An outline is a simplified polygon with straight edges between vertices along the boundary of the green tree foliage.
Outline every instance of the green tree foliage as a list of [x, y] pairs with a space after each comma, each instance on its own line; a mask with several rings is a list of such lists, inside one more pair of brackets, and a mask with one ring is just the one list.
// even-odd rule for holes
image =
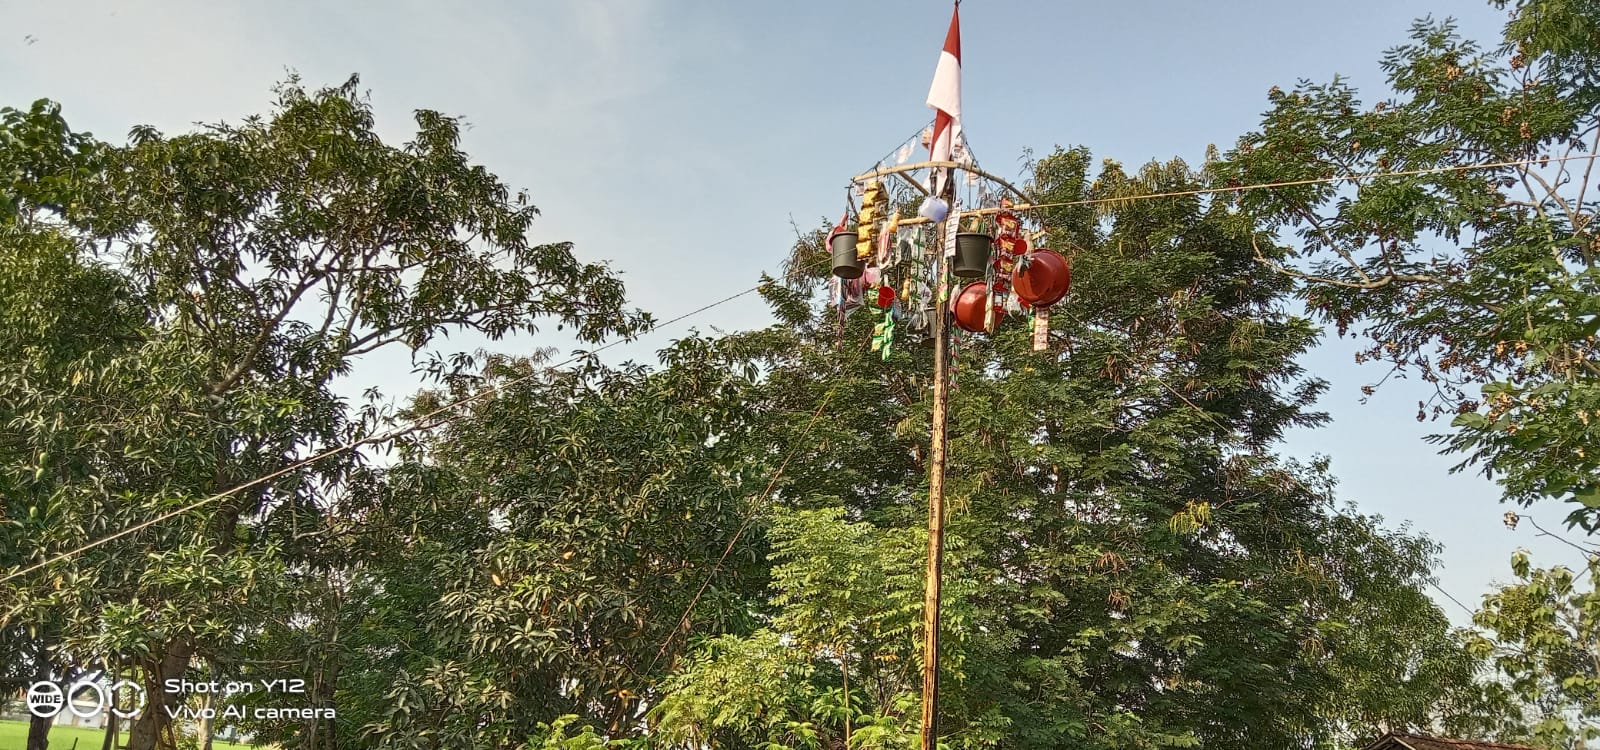
[[[0, 475], [0, 497], [4, 497], [4, 523], [0, 525], [0, 570], [26, 562], [25, 552], [61, 524], [70, 523], [67, 487], [79, 482], [106, 481], [94, 471], [94, 445], [117, 415], [100, 397], [108, 372], [126, 372], [120, 362], [142, 326], [144, 311], [121, 278], [109, 269], [80, 261], [71, 242], [54, 231], [15, 223], [0, 223], [0, 316], [0, 422], [0, 454], [8, 458]], [[17, 618], [14, 612], [0, 610], [0, 672], [7, 690], [19, 690], [38, 679], [74, 680], [86, 670], [106, 667], [105, 660], [64, 650], [63, 638], [71, 623], [59, 607], [40, 616]], [[97, 602], [95, 591], [79, 589], [74, 577], [54, 577], [44, 597], [59, 604]], [[33, 721], [28, 748], [43, 747], [49, 721]], [[63, 305], [62, 300], [80, 300], [79, 304]]]
[[1499, 680], [1492, 686], [1501, 698], [1518, 708], [1514, 727], [1502, 733], [1549, 748], [1576, 749], [1600, 736], [1600, 586], [1600, 560], [1591, 554], [1585, 568], [1577, 572], [1565, 567], [1534, 568], [1526, 551], [1518, 551], [1510, 563], [1517, 580], [1485, 596], [1484, 605], [1473, 618], [1478, 630], [1471, 644], [1475, 652], [1492, 661]]
[[[1600, 522], [1600, 460], [1593, 450], [1600, 427], [1600, 244], [1593, 227], [1600, 194], [1594, 162], [1600, 142], [1600, 6], [1585, 0], [1518, 0], [1513, 6], [1502, 44], [1489, 50], [1459, 36], [1450, 22], [1419, 21], [1409, 43], [1395, 48], [1382, 59], [1394, 97], [1367, 106], [1343, 80], [1273, 91], [1262, 127], [1208, 167], [1218, 187], [1311, 180], [1363, 173], [1396, 173], [1348, 184], [1306, 184], [1236, 194], [1238, 209], [1262, 222], [1257, 261], [1307, 282], [1301, 291], [1308, 308], [1345, 334], [1352, 329], [1372, 342], [1357, 358], [1416, 373], [1436, 390], [1416, 416], [1452, 415], [1455, 431], [1435, 441], [1500, 482], [1509, 501], [1527, 504], [1548, 496], [1577, 504], [1568, 521], [1593, 531]], [[1271, 241], [1275, 233], [1293, 241], [1286, 247]]]
[[[1249, 222], [1222, 206], [1196, 199], [1115, 203], [1107, 212], [1063, 211], [1051, 217], [1054, 244], [1074, 249], [1077, 292], [1055, 314], [1051, 351], [1035, 354], [1015, 320], [994, 338], [963, 341], [953, 404], [952, 513], [946, 613], [945, 740], [953, 747], [1349, 746], [1378, 724], [1422, 728], [1453, 721], [1468, 701], [1454, 692], [1473, 683], [1475, 662], [1450, 636], [1444, 616], [1421, 591], [1434, 550], [1414, 537], [1381, 531], [1375, 521], [1337, 512], [1324, 466], [1299, 466], [1270, 452], [1287, 427], [1321, 420], [1306, 409], [1321, 387], [1292, 362], [1317, 336], [1310, 323], [1281, 310], [1290, 282], [1254, 261]], [[907, 346], [885, 362], [868, 349], [864, 315], [835, 332], [831, 310], [814, 315], [806, 305], [823, 250], [812, 238], [799, 244], [790, 285], [766, 290], [784, 326], [725, 340], [759, 342], [761, 378], [741, 395], [739, 418], [768, 426], [750, 433], [787, 439], [726, 446], [780, 474], [767, 497], [756, 473], [742, 489], [770, 549], [771, 595], [742, 604], [757, 617], [726, 632], [714, 609], [694, 612], [700, 646], [663, 678], [636, 733], [668, 747], [909, 747], [915, 745], [920, 663], [917, 645], [928, 421], [927, 347]], [[1051, 202], [1193, 188], [1199, 178], [1178, 162], [1129, 175], [1112, 163], [1091, 183], [1085, 151], [1062, 151], [1037, 164], [1034, 189]]]
[[[903, 529], [882, 529], [868, 522], [847, 522], [838, 509], [777, 512], [768, 533], [773, 545], [773, 606], [776, 611], [769, 625], [746, 637], [731, 635], [712, 640], [664, 687], [665, 697], [654, 710], [655, 740], [672, 745], [711, 744], [736, 747], [755, 737], [775, 747], [826, 747], [830, 736], [865, 747], [913, 746], [917, 737], [920, 673], [921, 580], [927, 541]], [[963, 589], [957, 588], [944, 596], [950, 622], [964, 621]]]
[[59, 105], [49, 100], [38, 100], [26, 111], [6, 107], [0, 108], [0, 224], [27, 222], [34, 218], [32, 208], [39, 207], [61, 211], [75, 203], [74, 183], [91, 177], [98, 167], [93, 158], [101, 152], [102, 144], [89, 134], [71, 131], [59, 110]]
[[[352, 81], [317, 92], [287, 82], [269, 115], [170, 137], [140, 126], [125, 147], [95, 144], [69, 132], [51, 107], [5, 115], [0, 151], [14, 223], [34, 233], [13, 246], [71, 252], [56, 264], [101, 267], [135, 301], [139, 315], [130, 333], [99, 320], [63, 321], [59, 336], [128, 337], [119, 347], [95, 347], [78, 362], [70, 341], [7, 391], [10, 425], [47, 426], [6, 445], [5, 475], [31, 483], [6, 496], [7, 564], [27, 565], [258, 477], [277, 477], [28, 577], [5, 591], [5, 622], [62, 622], [63, 653], [73, 659], [118, 657], [141, 674], [155, 699], [134, 728], [133, 748], [147, 750], [162, 733], [168, 695], [155, 688], [162, 678], [182, 677], [195, 659], [233, 664], [243, 642], [337, 562], [338, 549], [327, 545], [327, 514], [361, 460], [349, 452], [289, 470], [298, 459], [378, 432], [378, 413], [352, 408], [331, 387], [360, 355], [399, 345], [421, 353], [443, 332], [470, 328], [496, 338], [554, 321], [589, 341], [641, 331], [651, 319], [624, 308], [622, 285], [604, 266], [577, 262], [568, 243], [533, 244], [527, 235], [537, 210], [458, 149], [459, 123], [434, 111], [418, 111], [416, 137], [399, 147], [377, 138], [370, 107]], [[9, 336], [28, 335], [60, 307], [25, 296]], [[100, 316], [113, 297], [90, 297], [82, 316]], [[429, 368], [443, 376], [463, 364], [436, 357]], [[95, 408], [70, 408], [75, 387]], [[55, 440], [74, 440], [72, 451], [50, 451]], [[39, 397], [11, 401], [10, 391]]]
[[[382, 582], [385, 596], [419, 620], [403, 651], [383, 660], [359, 660], [384, 687], [387, 710], [359, 729], [381, 747], [426, 747], [437, 738], [448, 745], [514, 746], [536, 733], [536, 724], [578, 714], [615, 736], [632, 730], [654, 675], [670, 666], [686, 635], [747, 628], [766, 578], [758, 534], [735, 541], [773, 451], [760, 447], [785, 436], [744, 410], [755, 384], [741, 341], [695, 338], [661, 352], [666, 366], [657, 373], [630, 365], [613, 370], [594, 363], [555, 372], [528, 360], [493, 361], [484, 380], [462, 379], [449, 391], [423, 398], [415, 408], [491, 385], [499, 393], [430, 438], [409, 447], [404, 462], [382, 474], [364, 497], [361, 560]], [[692, 599], [700, 603], [691, 622], [680, 622]]]
[[[1, 594], [0, 643], [61, 666], [96, 659], [155, 683], [199, 667], [236, 678], [303, 677], [310, 706], [338, 708], [338, 721], [248, 721], [257, 736], [293, 747], [912, 747], [917, 732], [931, 353], [909, 335], [887, 360], [866, 348], [871, 321], [859, 313], [844, 324], [815, 298], [826, 249], [803, 238], [786, 281], [763, 286], [779, 325], [733, 336], [689, 336], [660, 352], [660, 365], [548, 367], [547, 358], [432, 359], [439, 386], [393, 416], [339, 400], [331, 386], [360, 355], [388, 345], [427, 351], [436, 335], [463, 326], [497, 336], [555, 320], [591, 341], [648, 326], [603, 267], [576, 263], [569, 246], [528, 243], [533, 209], [458, 151], [456, 122], [422, 111], [412, 143], [383, 145], [353, 84], [311, 93], [290, 82], [269, 116], [172, 137], [137, 128], [127, 146], [77, 145], [47, 110], [8, 126], [58, 150], [71, 170], [21, 147], [0, 155], [18, 177], [12, 266], [24, 284], [0, 308], [10, 353], [3, 436], [5, 566], [22, 566], [275, 470], [283, 475], [30, 576]], [[1351, 745], [1372, 727], [1448, 725], [1474, 706], [1473, 658], [1450, 639], [1441, 612], [1421, 593], [1434, 551], [1425, 541], [1338, 510], [1324, 464], [1296, 464], [1273, 453], [1286, 429], [1322, 422], [1310, 408], [1323, 385], [1294, 364], [1319, 334], [1284, 306], [1294, 284], [1259, 261], [1256, 217], [1202, 197], [1120, 201], [1138, 192], [1195, 190], [1204, 180], [1178, 161], [1129, 173], [1109, 162], [1091, 179], [1088, 152], [1075, 148], [1038, 161], [1030, 189], [1046, 202], [1108, 200], [1049, 212], [1050, 244], [1073, 255], [1076, 291], [1054, 311], [1048, 351], [1036, 353], [1015, 318], [993, 337], [965, 337], [955, 358], [942, 726], [949, 747], [1330, 747]], [[348, 440], [377, 440], [389, 416], [420, 420], [388, 467], [341, 455], [287, 471], [295, 460]], [[134, 747], [156, 745], [162, 721], [136, 725]], [[94, 292], [93, 304], [64, 311], [51, 296]], [[446, 420], [427, 416], [472, 393]], [[44, 203], [46, 172], [60, 199]]]

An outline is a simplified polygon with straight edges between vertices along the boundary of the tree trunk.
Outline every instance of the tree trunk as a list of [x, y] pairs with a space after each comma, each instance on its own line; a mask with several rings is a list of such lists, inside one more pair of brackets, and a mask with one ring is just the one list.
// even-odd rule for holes
[[[200, 724], [200, 733], [199, 737], [201, 750], [213, 750], [213, 736], [215, 729], [215, 721], [210, 717], [211, 709], [215, 709], [214, 693], [208, 692], [205, 696], [205, 706], [207, 710], [202, 717]], [[210, 663], [208, 671], [208, 680], [214, 684], [217, 682], [218, 672], [215, 663]]]
[[203, 750], [212, 750], [212, 742], [213, 722], [210, 716], [210, 710], [213, 706], [213, 693], [207, 692], [204, 697], [203, 703], [205, 710], [197, 723], [198, 741]]
[[[41, 718], [30, 714], [29, 726], [26, 743], [26, 750], [46, 750], [48, 745], [48, 733], [54, 721], [54, 717]], [[35, 681], [44, 681], [50, 679], [51, 675], [49, 663], [44, 646], [40, 644], [36, 651]], [[70, 694], [66, 699], [63, 711], [72, 703]]]
[[26, 750], [47, 750], [48, 744], [48, 733], [54, 721], [54, 717], [46, 717], [31, 716], [30, 719], [26, 745]]
[[[314, 708], [335, 708], [335, 691], [340, 665], [335, 663], [319, 674], [313, 687], [310, 704]], [[307, 719], [308, 738], [305, 746], [310, 750], [336, 750], [336, 739], [335, 719], [319, 718]]]
[[155, 750], [163, 731], [170, 723], [168, 712], [181, 702], [181, 694], [169, 694], [162, 689], [165, 679], [181, 679], [185, 674], [194, 649], [192, 644], [186, 640], [179, 639], [168, 642], [161, 658], [147, 680], [146, 686], [148, 697], [146, 710], [136, 719], [133, 725], [128, 746], [130, 750]]
[[[120, 719], [117, 713], [121, 708], [121, 702], [117, 691], [113, 690], [109, 695], [109, 709], [106, 714], [106, 728], [101, 750], [115, 750], [117, 740], [120, 728]], [[120, 661], [113, 661], [108, 674], [114, 686], [124, 678]]]
[[102, 750], [115, 750], [117, 736], [118, 738], [120, 720], [117, 715], [111, 714], [108, 718], [106, 726], [106, 730], [102, 746]]

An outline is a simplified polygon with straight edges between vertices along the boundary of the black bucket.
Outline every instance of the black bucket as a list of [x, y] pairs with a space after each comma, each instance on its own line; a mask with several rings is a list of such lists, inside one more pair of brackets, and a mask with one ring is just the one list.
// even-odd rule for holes
[[832, 270], [833, 274], [840, 278], [849, 280], [858, 278], [862, 275], [865, 261], [857, 258], [857, 245], [859, 236], [857, 232], [842, 232], [833, 235], [831, 242]]
[[956, 237], [955, 255], [952, 260], [951, 273], [957, 277], [970, 278], [984, 277], [987, 272], [992, 246], [992, 237], [984, 233], [958, 233]]

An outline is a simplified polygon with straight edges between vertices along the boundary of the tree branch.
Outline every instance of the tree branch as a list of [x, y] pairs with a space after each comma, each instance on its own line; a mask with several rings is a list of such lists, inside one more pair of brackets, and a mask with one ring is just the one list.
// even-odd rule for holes
[[[357, 356], [374, 351], [388, 345], [404, 340], [404, 333], [394, 333], [394, 329], [381, 329], [373, 332], [351, 343], [350, 347], [343, 353], [343, 357], [350, 357]], [[381, 337], [385, 332], [394, 334], [386, 337]]]
[[313, 275], [306, 278], [284, 302], [276, 315], [263, 326], [234, 367], [222, 380], [211, 387], [211, 394], [218, 395], [224, 393], [239, 381], [249, 370], [251, 363], [269, 341], [272, 334], [293, 309], [303, 294], [315, 286], [321, 275]]
[[[1600, 127], [1594, 127], [1595, 137], [1590, 149], [1590, 156], [1583, 175], [1575, 201], [1580, 210], [1582, 209], [1587, 190], [1595, 164], [1596, 156], [1600, 156]], [[1582, 250], [1586, 265], [1590, 268], [1595, 268], [1595, 258], [1587, 242]], [[1593, 232], [1589, 225], [1593, 221], [1592, 216], [1584, 227], [1593, 238]]]
[[[1303, 207], [1296, 207], [1296, 211], [1307, 224], [1322, 237], [1328, 248], [1345, 260], [1364, 282], [1371, 282], [1372, 280], [1362, 267], [1347, 250], [1341, 248], [1324, 227], [1321, 218]], [[1259, 248], [1257, 252], [1259, 258]]]
[[1363, 282], [1352, 282], [1309, 274], [1286, 267], [1265, 257], [1260, 250], [1256, 240], [1253, 236], [1252, 244], [1255, 249], [1256, 260], [1281, 274], [1308, 281], [1350, 288], [1368, 290], [1378, 289], [1394, 283], [1418, 283], [1443, 284], [1436, 276], [1391, 273], [1375, 279], [1369, 277]]

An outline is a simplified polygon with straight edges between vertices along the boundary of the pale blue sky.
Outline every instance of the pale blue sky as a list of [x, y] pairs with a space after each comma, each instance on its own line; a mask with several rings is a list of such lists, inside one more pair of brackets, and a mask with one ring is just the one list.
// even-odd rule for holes
[[[431, 107], [470, 121], [463, 148], [515, 187], [527, 187], [546, 217], [534, 227], [539, 240], [573, 240], [585, 259], [610, 259], [625, 275], [633, 302], [665, 318], [752, 285], [762, 270], [776, 270], [792, 239], [790, 217], [807, 227], [839, 211], [844, 184], [932, 118], [923, 104], [949, 16], [949, 4], [938, 0], [804, 3], [668, 0], [571, 0], [567, 2], [265, 2], [0, 0], [0, 105], [22, 106], [40, 96], [58, 99], [72, 125], [115, 140], [141, 122], [174, 133], [197, 121], [233, 120], [268, 108], [271, 85], [292, 67], [312, 85], [334, 84], [357, 72], [372, 92], [383, 135], [396, 141], [409, 135], [411, 110]], [[1378, 59], [1420, 15], [1455, 16], [1469, 36], [1492, 42], [1504, 17], [1485, 3], [1460, 0], [1361, 0], [1340, 3], [1149, 0], [1110, 3], [967, 0], [963, 7], [964, 126], [974, 150], [988, 168], [1011, 176], [1024, 149], [1080, 144], [1130, 165], [1177, 156], [1198, 164], [1208, 143], [1225, 147], [1258, 123], [1270, 86], [1346, 75], [1372, 100], [1382, 97]], [[1420, 438], [1443, 425], [1415, 422], [1416, 388], [1392, 380], [1369, 405], [1358, 405], [1359, 387], [1383, 374], [1351, 363], [1352, 346], [1333, 339], [1304, 363], [1334, 385], [1320, 405], [1336, 417], [1332, 428], [1293, 434], [1288, 453], [1329, 453], [1345, 498], [1396, 523], [1407, 521], [1444, 544], [1441, 586], [1469, 605], [1507, 572], [1507, 556], [1519, 545], [1536, 550], [1538, 563], [1576, 563], [1575, 551], [1502, 526], [1496, 488], [1476, 476], [1446, 475], [1451, 463]], [[393, 396], [413, 388], [403, 357], [365, 363], [349, 390], [377, 384]], [[700, 328], [746, 329], [769, 321], [760, 300], [750, 297], [697, 318]], [[640, 359], [685, 330], [680, 326], [621, 350]], [[542, 333], [496, 346], [509, 351], [570, 342]], [[1551, 503], [1531, 511], [1546, 527], [1556, 529], [1566, 509]], [[1444, 602], [1458, 623], [1465, 613]]]

